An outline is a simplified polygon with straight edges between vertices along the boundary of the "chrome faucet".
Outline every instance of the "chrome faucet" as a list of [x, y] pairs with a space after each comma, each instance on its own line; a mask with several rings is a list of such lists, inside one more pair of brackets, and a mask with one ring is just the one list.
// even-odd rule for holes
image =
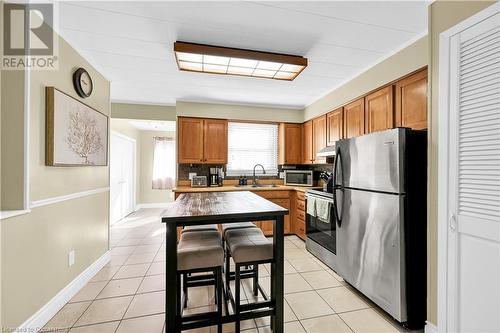
[[256, 164], [253, 169], [253, 181], [252, 186], [256, 187], [257, 185], [255, 170], [257, 166], [260, 166], [262, 168], [263, 172], [263, 174], [266, 174], [265, 168], [260, 164]]

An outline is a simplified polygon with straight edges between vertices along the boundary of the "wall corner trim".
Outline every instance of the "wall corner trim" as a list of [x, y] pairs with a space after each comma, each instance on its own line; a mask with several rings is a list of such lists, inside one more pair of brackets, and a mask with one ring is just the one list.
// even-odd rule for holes
[[35, 201], [31, 201], [30, 206], [31, 209], [47, 205], [49, 205], [64, 201], [83, 197], [109, 191], [111, 189], [108, 187], [104, 187], [80, 192], [73, 193], [65, 195], [43, 199]]
[[16, 210], [0, 211], [0, 220], [2, 220], [17, 216], [27, 214], [31, 212], [30, 208], [26, 210]]
[[60, 291], [47, 303], [26, 321], [17, 328], [16, 332], [38, 332], [58, 311], [82, 289], [111, 259], [111, 252], [107, 251], [98, 259], [81, 273], [65, 287]]
[[438, 331], [437, 326], [434, 324], [428, 321], [426, 321], [426, 324], [424, 329], [424, 333], [437, 333]]

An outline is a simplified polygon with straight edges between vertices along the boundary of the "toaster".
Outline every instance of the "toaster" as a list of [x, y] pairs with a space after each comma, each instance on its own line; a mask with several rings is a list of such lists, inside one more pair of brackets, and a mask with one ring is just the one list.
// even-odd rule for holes
[[208, 186], [207, 177], [205, 176], [193, 176], [191, 180], [191, 187], [206, 187]]

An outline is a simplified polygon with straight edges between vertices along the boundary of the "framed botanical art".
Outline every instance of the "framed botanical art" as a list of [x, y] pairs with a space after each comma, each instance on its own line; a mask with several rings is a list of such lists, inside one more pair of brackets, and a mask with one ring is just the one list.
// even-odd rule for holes
[[59, 90], [53, 87], [46, 87], [46, 165], [51, 166], [106, 166], [108, 159], [108, 117], [100, 112]]

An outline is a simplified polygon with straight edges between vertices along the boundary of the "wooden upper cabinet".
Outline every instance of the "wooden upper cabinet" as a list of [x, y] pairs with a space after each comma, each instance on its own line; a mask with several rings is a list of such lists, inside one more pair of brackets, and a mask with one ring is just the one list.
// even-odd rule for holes
[[364, 98], [361, 98], [344, 106], [343, 119], [344, 117], [344, 137], [349, 138], [361, 135], [365, 133], [365, 109]]
[[281, 123], [279, 126], [279, 165], [288, 164], [301, 164], [303, 160], [302, 155], [302, 125], [300, 124]]
[[394, 95], [393, 93], [394, 87], [390, 85], [366, 96], [365, 99], [365, 114], [366, 133], [370, 133], [392, 128], [394, 127], [394, 105], [393, 101]]
[[227, 164], [227, 120], [178, 117], [178, 163], [185, 164], [200, 164], [204, 163], [217, 164]]
[[427, 85], [428, 81], [427, 68], [401, 80], [396, 83], [395, 124], [399, 127], [408, 127], [414, 129], [427, 129]]
[[339, 108], [331, 112], [326, 115], [327, 131], [327, 136], [326, 145], [331, 146], [335, 144], [335, 142], [343, 138], [343, 108]]
[[326, 115], [313, 119], [312, 124], [313, 130], [312, 128], [313, 136], [313, 150], [312, 155], [313, 163], [325, 163], [327, 158], [323, 157], [317, 157], [317, 153], [322, 149], [326, 147], [327, 143], [327, 119]]
[[227, 164], [228, 146], [228, 127], [227, 120], [209, 119], [204, 119], [204, 163], [217, 164]]
[[203, 148], [204, 123], [203, 119], [197, 118], [178, 118], [178, 163], [185, 163], [189, 164], [192, 163], [197, 164], [203, 162]]
[[303, 124], [303, 129], [302, 133], [303, 133], [302, 145], [303, 159], [302, 164], [312, 164], [313, 162], [313, 127], [312, 120], [309, 120]]

